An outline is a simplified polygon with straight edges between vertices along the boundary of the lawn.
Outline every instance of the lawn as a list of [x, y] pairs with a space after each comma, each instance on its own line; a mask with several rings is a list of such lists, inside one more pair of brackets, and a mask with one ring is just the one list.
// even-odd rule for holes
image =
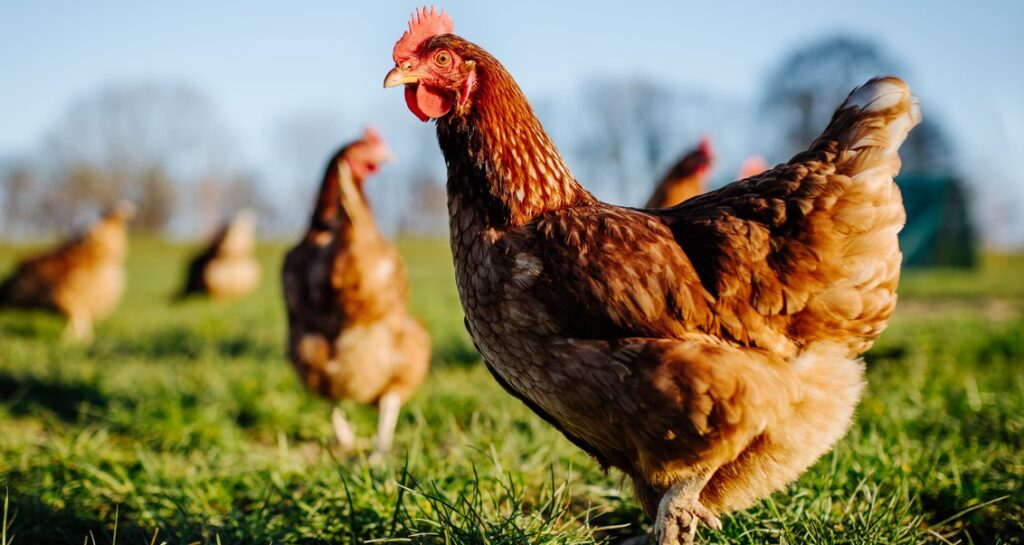
[[[4, 494], [2, 545], [57, 543], [214, 544], [411, 542], [416, 543], [612, 543], [646, 529], [647, 521], [616, 474], [603, 474], [594, 463], [499, 387], [483, 368], [464, 331], [446, 241], [410, 241], [402, 244], [413, 284], [413, 308], [433, 333], [434, 352], [432, 373], [401, 415], [394, 454], [381, 462], [333, 451], [328, 404], [303, 390], [284, 358], [285, 321], [277, 278], [283, 245], [261, 247], [265, 278], [257, 295], [230, 305], [201, 301], [170, 304], [188, 247], [150, 240], [134, 243], [129, 259], [129, 291], [116, 313], [99, 325], [91, 347], [60, 342], [61, 319], [22, 311], [0, 313], [0, 494]], [[867, 357], [870, 385], [852, 432], [795, 484], [748, 511], [725, 517], [723, 533], [701, 532], [702, 543], [1022, 543], [1024, 536], [1024, 325], [1024, 258], [988, 255], [980, 273], [931, 272], [905, 274], [900, 307], [890, 327]], [[375, 419], [373, 409], [342, 404], [369, 446]], [[0, 271], [6, 272], [23, 248], [0, 247]]]

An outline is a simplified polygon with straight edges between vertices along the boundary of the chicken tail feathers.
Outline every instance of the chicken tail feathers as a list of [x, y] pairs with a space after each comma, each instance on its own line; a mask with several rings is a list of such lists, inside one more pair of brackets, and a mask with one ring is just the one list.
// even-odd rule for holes
[[836, 112], [820, 141], [833, 141], [839, 145], [838, 154], [835, 161], [837, 173], [855, 177], [869, 173], [875, 178], [890, 179], [899, 173], [901, 164], [898, 151], [911, 129], [922, 120], [918, 99], [910, 91], [906, 83], [896, 77], [888, 76], [873, 79], [853, 90]]
[[[847, 344], [852, 355], [866, 351], [885, 327], [896, 304], [896, 292], [902, 259], [897, 236], [907, 220], [899, 188], [894, 180], [901, 167], [899, 149], [913, 127], [921, 121], [919, 102], [902, 80], [895, 77], [879, 77], [853, 90], [836, 111], [828, 127], [806, 152], [796, 156], [786, 167], [806, 167], [815, 173], [801, 178], [801, 191], [789, 196], [807, 217], [799, 236], [772, 242], [785, 248], [779, 255], [789, 257], [787, 264], [788, 291], [807, 293], [806, 306], [798, 311], [789, 331], [805, 341], [829, 339]], [[809, 247], [818, 258], [815, 269], [800, 268], [808, 263], [806, 255], [792, 250]], [[811, 287], [815, 278], [823, 282], [816, 288]]]

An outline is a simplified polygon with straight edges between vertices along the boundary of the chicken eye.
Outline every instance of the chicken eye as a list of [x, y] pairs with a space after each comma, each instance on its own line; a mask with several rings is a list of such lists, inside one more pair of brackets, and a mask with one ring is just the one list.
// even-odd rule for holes
[[435, 55], [434, 59], [437, 64], [441, 66], [446, 66], [451, 62], [452, 58], [450, 54], [445, 51], [441, 51]]

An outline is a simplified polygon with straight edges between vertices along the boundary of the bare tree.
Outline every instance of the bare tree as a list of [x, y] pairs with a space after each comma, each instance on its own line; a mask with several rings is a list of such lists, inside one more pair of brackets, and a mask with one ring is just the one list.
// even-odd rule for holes
[[244, 209], [255, 211], [259, 220], [257, 226], [262, 232], [274, 232], [275, 223], [279, 218], [279, 211], [265, 192], [258, 177], [245, 173], [236, 173], [224, 179], [218, 180], [204, 180], [197, 184], [197, 191], [191, 194], [198, 214], [199, 226], [197, 233], [204, 238], [211, 236], [223, 226], [225, 222]]
[[42, 206], [63, 221], [72, 221], [86, 214], [92, 214], [115, 199], [126, 198], [136, 202], [140, 209], [137, 225], [145, 230], [158, 231], [167, 227], [174, 216], [181, 189], [205, 179], [221, 179], [231, 166], [231, 142], [212, 105], [204, 96], [187, 86], [171, 84], [140, 84], [105, 87], [74, 102], [46, 140], [39, 166], [51, 185]]
[[138, 208], [137, 219], [134, 223], [138, 229], [148, 232], [158, 232], [169, 224], [179, 199], [179, 195], [175, 188], [174, 183], [169, 177], [163, 165], [155, 164], [146, 171], [141, 173], [135, 184], [138, 190], [131, 192], [137, 195], [133, 200]]
[[865, 40], [844, 36], [840, 36], [811, 43], [793, 52], [769, 75], [761, 105], [773, 125], [781, 127], [782, 137], [778, 152], [783, 157], [806, 147], [825, 127], [835, 108], [853, 88], [872, 77], [897, 72], [897, 64], [872, 43]]
[[294, 231], [304, 225], [307, 219], [305, 213], [309, 210], [320, 182], [326, 162], [340, 146], [352, 139], [356, 133], [356, 127], [347, 126], [343, 116], [336, 112], [324, 109], [311, 109], [288, 114], [275, 124], [271, 138], [271, 145], [276, 152], [278, 168], [274, 170], [277, 186], [283, 193], [275, 198], [279, 208], [288, 211], [280, 216], [281, 228], [286, 231]]
[[939, 176], [957, 174], [959, 170], [952, 143], [940, 124], [935, 120], [935, 116], [925, 115], [921, 122], [910, 134], [900, 150], [900, 155], [902, 162], [902, 172], [911, 175]]
[[56, 186], [42, 195], [39, 205], [43, 212], [35, 221], [46, 230], [65, 231], [75, 227], [82, 227], [83, 222], [92, 217], [103, 207], [116, 201], [118, 196], [126, 192], [111, 183], [100, 167], [84, 162], [76, 162], [61, 165], [50, 180], [51, 185]]
[[[834, 110], [853, 88], [876, 76], [901, 73], [902, 63], [892, 58], [871, 42], [862, 39], [840, 36], [812, 43], [793, 52], [770, 74], [761, 103], [761, 109], [770, 127], [778, 128], [781, 136], [774, 152], [779, 159], [784, 159], [807, 146], [826, 126]], [[933, 115], [926, 113], [923, 123], [911, 133], [901, 150], [905, 172], [916, 174], [948, 174], [956, 170], [952, 143]]]
[[403, 236], [439, 237], [447, 235], [448, 223], [447, 195], [443, 184], [433, 177], [422, 176], [412, 183], [409, 205], [399, 220], [399, 234]]
[[286, 183], [293, 188], [301, 187], [312, 193], [319, 184], [320, 178], [325, 163], [339, 147], [353, 137], [356, 128], [346, 126], [344, 119], [340, 114], [324, 110], [308, 110], [291, 114], [276, 122], [272, 139], [272, 144], [285, 171]]
[[258, 214], [259, 220], [258, 226], [263, 230], [264, 226], [273, 225], [279, 220], [279, 211], [265, 194], [258, 178], [248, 174], [238, 174], [228, 179], [223, 186], [223, 212], [226, 217], [232, 217], [239, 212], [245, 209], [253, 210]]
[[3, 233], [5, 237], [15, 238], [25, 233], [29, 223], [30, 215], [29, 210], [34, 206], [34, 201], [38, 199], [38, 186], [39, 180], [37, 174], [26, 161], [17, 161], [3, 166], [0, 170], [0, 193], [2, 200], [0, 207], [3, 217]]
[[581, 101], [585, 113], [582, 117], [586, 121], [578, 138], [577, 153], [586, 158], [582, 163], [591, 167], [587, 177], [615, 185], [621, 201], [630, 201], [630, 184], [635, 184], [637, 179], [653, 179], [655, 170], [666, 158], [667, 144], [676, 128], [671, 114], [673, 98], [672, 92], [660, 85], [646, 80], [629, 79], [625, 80], [596, 80], [585, 86]]
[[627, 205], [640, 205], [648, 198], [656, 182], [670, 166], [696, 145], [702, 136], [713, 136], [716, 158], [724, 164], [734, 159], [736, 163], [754, 149], [749, 139], [749, 108], [725, 97], [688, 88], [675, 88], [645, 80], [595, 80], [587, 85], [574, 110], [569, 103], [547, 108], [549, 115], [566, 111], [573, 113], [571, 120], [555, 119], [559, 134], [557, 140], [571, 143], [564, 149], [568, 162], [582, 167], [580, 173], [600, 197]]

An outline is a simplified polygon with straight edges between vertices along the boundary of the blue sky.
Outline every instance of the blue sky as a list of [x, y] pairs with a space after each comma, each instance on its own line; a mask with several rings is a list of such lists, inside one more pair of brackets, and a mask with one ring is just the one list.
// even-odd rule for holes
[[[906, 64], [904, 76], [922, 99], [925, 115], [935, 115], [956, 138], [962, 155], [986, 195], [1007, 195], [1018, 208], [1024, 207], [1024, 171], [1019, 164], [1024, 149], [1024, 2], [880, 1], [830, 2], [660, 2], [604, 3], [583, 1], [494, 3], [461, 1], [438, 3], [452, 15], [457, 33], [479, 43], [503, 61], [530, 96], [569, 96], [592, 75], [645, 75], [670, 84], [697, 88], [741, 101], [756, 100], [767, 73], [791, 48], [839, 30], [870, 38]], [[270, 131], [283, 116], [313, 109], [345, 112], [346, 118], [375, 116], [377, 112], [405, 109], [400, 93], [381, 90], [381, 80], [391, 64], [390, 51], [416, 3], [404, 2], [149, 2], [1, 1], [0, 11], [0, 156], [30, 152], [76, 97], [109, 83], [162, 80], [188, 82], [211, 98], [238, 139], [245, 159], [258, 165], [272, 143]], [[408, 114], [408, 126], [418, 123]]]

